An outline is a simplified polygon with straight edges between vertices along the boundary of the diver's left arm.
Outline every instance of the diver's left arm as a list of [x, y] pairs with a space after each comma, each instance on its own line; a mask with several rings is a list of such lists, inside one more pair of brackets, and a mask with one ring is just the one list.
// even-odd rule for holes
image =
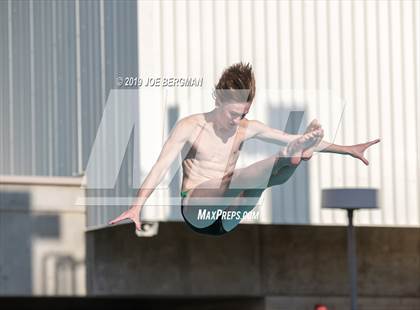
[[[321, 152], [341, 154], [345, 155], [349, 155], [353, 157], [362, 161], [365, 165], [369, 165], [369, 161], [365, 158], [364, 153], [369, 147], [381, 141], [380, 139], [376, 139], [365, 143], [345, 146], [343, 145], [338, 145], [324, 141], [324, 140], [320, 142], [314, 151]], [[306, 156], [309, 154], [303, 154]]]
[[[296, 134], [289, 134], [283, 131], [270, 127], [259, 121], [255, 120], [248, 120], [246, 139], [255, 138], [266, 142], [273, 143], [285, 146], [286, 145], [295, 139], [301, 136]], [[313, 149], [305, 150], [302, 157], [305, 161], [311, 158], [313, 151], [340, 154], [345, 155], [349, 155], [360, 160], [367, 165], [369, 164], [368, 160], [363, 156], [366, 149], [380, 141], [380, 138], [372, 141], [360, 144], [352, 145], [340, 145], [331, 143], [323, 140]], [[310, 130], [310, 124], [307, 130]]]

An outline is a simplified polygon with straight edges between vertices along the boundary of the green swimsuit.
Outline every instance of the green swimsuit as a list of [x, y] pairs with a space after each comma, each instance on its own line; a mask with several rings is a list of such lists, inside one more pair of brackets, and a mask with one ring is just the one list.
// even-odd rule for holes
[[[228, 232], [223, 228], [221, 217], [220, 215], [215, 222], [209, 226], [208, 227], [200, 228], [196, 227], [190, 223], [187, 219], [184, 214], [184, 207], [181, 203], [181, 213], [183, 217], [185, 222], [190, 228], [196, 232], [204, 234], [213, 235], [222, 235]], [[187, 197], [187, 195], [190, 190], [185, 190], [187, 191], [181, 191], [179, 195], [183, 198]]]
[[187, 194], [189, 190], [185, 191], [182, 191], [180, 192], [180, 196], [183, 198], [187, 197]]

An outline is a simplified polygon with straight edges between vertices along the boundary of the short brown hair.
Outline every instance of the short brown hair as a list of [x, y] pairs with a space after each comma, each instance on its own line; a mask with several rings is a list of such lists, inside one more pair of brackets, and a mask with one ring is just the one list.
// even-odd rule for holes
[[232, 65], [224, 70], [216, 86], [215, 85], [214, 98], [220, 102], [233, 101], [244, 101], [240, 98], [241, 93], [244, 100], [243, 92], [225, 92], [222, 90], [248, 90], [247, 95], [246, 101], [250, 103], [253, 101], [256, 92], [255, 79], [251, 64], [247, 63], [247, 65], [241, 62]]

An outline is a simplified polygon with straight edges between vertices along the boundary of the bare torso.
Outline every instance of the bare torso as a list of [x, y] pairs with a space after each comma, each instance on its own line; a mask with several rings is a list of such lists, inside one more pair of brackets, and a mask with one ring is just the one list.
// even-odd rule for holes
[[211, 179], [221, 178], [234, 170], [242, 143], [247, 139], [246, 130], [248, 123], [248, 119], [243, 119], [237, 127], [228, 132], [222, 132], [216, 128], [215, 124], [208, 118], [208, 113], [194, 115], [194, 129], [189, 138], [182, 151], [183, 162], [182, 163], [183, 173], [182, 190], [185, 191], [193, 188], [202, 183]]

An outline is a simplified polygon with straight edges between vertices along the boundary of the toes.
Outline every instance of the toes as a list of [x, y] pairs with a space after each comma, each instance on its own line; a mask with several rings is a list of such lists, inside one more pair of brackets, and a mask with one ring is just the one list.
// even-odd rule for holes
[[306, 133], [308, 133], [317, 129], [318, 128], [320, 128], [320, 125], [317, 119], [313, 119], [307, 127], [307, 128], [305, 132]]
[[311, 123], [309, 124], [315, 127], [318, 127], [320, 125], [318, 120], [317, 119], [313, 119]]
[[316, 129], [321, 127], [320, 122], [319, 124], [318, 120], [315, 119], [312, 124], [312, 128]]
[[312, 138], [310, 139], [317, 138], [321, 138], [319, 137], [323, 136], [323, 130], [321, 129], [317, 129], [313, 131], [308, 134], [308, 138]]

